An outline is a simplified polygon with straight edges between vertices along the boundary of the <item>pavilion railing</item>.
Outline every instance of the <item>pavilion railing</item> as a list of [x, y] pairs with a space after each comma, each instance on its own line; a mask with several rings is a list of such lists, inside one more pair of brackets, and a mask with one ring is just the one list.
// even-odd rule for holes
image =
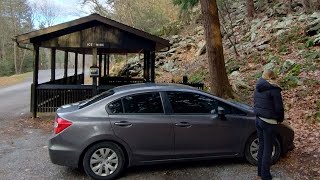
[[92, 86], [88, 85], [67, 85], [45, 84], [41, 84], [43, 85], [39, 85], [36, 89], [37, 95], [37, 101], [36, 105], [37, 109], [37, 112], [55, 112], [57, 108], [63, 105], [77, 102], [90, 98], [94, 96], [94, 90]]
[[70, 84], [74, 85], [79, 84], [84, 84], [84, 74], [77, 74], [79, 75], [68, 76], [68, 77], [55, 80], [44, 83], [45, 84]]
[[[31, 88], [34, 88], [36, 92], [37, 98], [36, 104], [31, 103], [31, 111], [35, 108], [37, 112], [56, 112], [57, 108], [63, 105], [78, 102], [92, 97], [95, 95], [121, 85], [139, 83], [143, 83], [143, 79], [134, 78], [126, 79], [121, 77], [117, 78], [113, 77], [101, 84], [110, 83], [106, 85], [101, 85], [97, 87], [91, 85], [71, 84], [75, 83], [75, 76], [71, 76], [71, 77], [60, 79], [53, 82], [49, 82], [41, 84], [36, 87], [35, 88], [32, 84]], [[195, 87], [201, 90], [204, 90], [204, 83], [189, 83], [185, 77], [182, 82], [170, 82], [173, 83], [183, 84]], [[77, 76], [78, 81], [83, 82], [84, 77], [82, 73]], [[65, 84], [62, 82], [69, 82], [70, 84]], [[34, 93], [31, 94], [34, 96]]]

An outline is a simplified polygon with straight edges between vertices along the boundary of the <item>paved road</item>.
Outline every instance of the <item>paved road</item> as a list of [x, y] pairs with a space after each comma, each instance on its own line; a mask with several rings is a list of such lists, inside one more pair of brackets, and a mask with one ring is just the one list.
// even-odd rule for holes
[[[22, 83], [8, 87], [4, 88], [0, 88], [0, 122], [4, 121], [5, 120], [10, 120], [18, 117], [29, 112], [30, 110], [30, 100], [31, 90], [32, 76], [30, 76]], [[49, 81], [50, 79], [50, 70], [40, 70], [39, 73], [39, 83], [43, 83]], [[56, 72], [56, 78], [62, 78], [64, 73], [62, 69], [57, 69]], [[74, 70], [70, 69], [69, 71], [68, 69], [68, 74], [70, 75], [74, 74]]]

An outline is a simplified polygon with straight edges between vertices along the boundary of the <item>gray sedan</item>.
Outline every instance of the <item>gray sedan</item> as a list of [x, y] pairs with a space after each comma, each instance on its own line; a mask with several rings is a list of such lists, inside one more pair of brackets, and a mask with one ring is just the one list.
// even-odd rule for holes
[[[116, 179], [126, 167], [140, 165], [170, 162], [207, 159], [244, 157], [252, 164], [257, 164], [257, 154], [259, 145], [255, 127], [255, 115], [251, 107], [243, 104], [228, 101], [188, 86], [149, 83], [123, 86], [115, 88], [83, 102], [63, 106], [57, 110], [54, 133], [49, 142], [49, 152], [52, 163], [60, 165], [83, 168], [87, 175], [94, 179]], [[277, 129], [277, 139], [274, 145], [273, 162], [277, 161], [281, 155], [293, 149], [294, 132], [287, 124], [280, 124]]]

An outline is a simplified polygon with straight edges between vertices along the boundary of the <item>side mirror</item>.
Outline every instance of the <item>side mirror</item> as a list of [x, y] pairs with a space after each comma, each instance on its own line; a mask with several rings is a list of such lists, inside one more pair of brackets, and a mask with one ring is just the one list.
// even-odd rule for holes
[[220, 107], [218, 107], [218, 115], [222, 121], [226, 121], [227, 120], [225, 116], [225, 112], [224, 108]]
[[218, 109], [218, 115], [220, 116], [224, 116], [225, 115], [225, 111], [224, 108], [223, 108], [219, 106]]

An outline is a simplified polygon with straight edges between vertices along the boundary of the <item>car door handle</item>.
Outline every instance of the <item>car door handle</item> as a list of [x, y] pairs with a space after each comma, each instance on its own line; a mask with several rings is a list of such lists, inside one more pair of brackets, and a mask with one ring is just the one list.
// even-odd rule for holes
[[187, 122], [181, 122], [174, 125], [180, 127], [185, 127], [185, 128], [193, 126], [189, 123]]
[[124, 127], [128, 127], [133, 125], [129, 122], [125, 121], [121, 121], [119, 122], [115, 122], [114, 124], [118, 126]]

